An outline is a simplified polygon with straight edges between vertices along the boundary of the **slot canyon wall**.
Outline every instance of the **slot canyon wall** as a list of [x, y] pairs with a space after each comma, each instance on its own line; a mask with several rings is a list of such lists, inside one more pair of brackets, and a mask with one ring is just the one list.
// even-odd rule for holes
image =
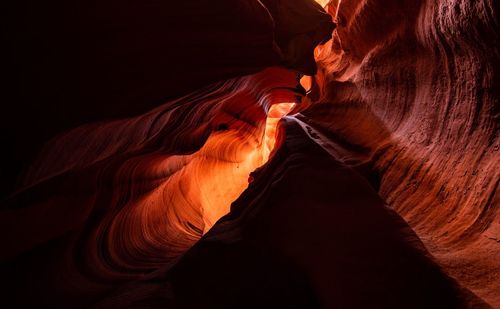
[[499, 175], [499, 151], [498, 118], [500, 79], [499, 18], [498, 1], [468, 1], [464, 0], [420, 1], [343, 0], [330, 2], [327, 9], [338, 24], [329, 45], [317, 47], [316, 54], [320, 71], [316, 79], [317, 103], [304, 113], [309, 124], [322, 129], [323, 133], [352, 150], [356, 157], [368, 160], [374, 175], [379, 178], [379, 192], [388, 204], [407, 220], [443, 267], [459, 281], [495, 306], [500, 306], [500, 224], [498, 187]]
[[27, 12], [23, 3], [9, 5], [7, 46], [10, 80], [5, 95], [13, 107], [3, 117], [6, 150], [2, 155], [2, 207], [0, 215], [0, 266], [2, 301], [12, 308], [25, 306], [118, 308], [123, 307], [261, 307], [265, 305], [296, 307], [353, 307], [422, 308], [430, 304], [443, 308], [500, 307], [500, 222], [498, 194], [499, 164], [498, 110], [500, 94], [500, 8], [496, 0], [342, 0], [320, 1], [239, 0], [124, 3], [112, 0], [89, 2], [51, 0], [45, 4], [34, 0]]

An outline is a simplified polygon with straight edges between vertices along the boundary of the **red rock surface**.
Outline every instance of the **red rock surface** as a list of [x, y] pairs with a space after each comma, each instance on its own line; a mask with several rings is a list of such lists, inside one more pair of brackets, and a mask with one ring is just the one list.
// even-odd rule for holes
[[[500, 237], [498, 185], [499, 12], [492, 0], [391, 1], [379, 0], [330, 0], [327, 16], [314, 1], [202, 1], [121, 3], [110, 1], [63, 4], [54, 0], [27, 14], [20, 5], [10, 5], [9, 29], [20, 29], [9, 34], [9, 55], [15, 55], [9, 96], [15, 111], [7, 113], [7, 124], [22, 122], [7, 140], [7, 158], [2, 166], [10, 174], [26, 164], [23, 180], [3, 203], [0, 219], [2, 298], [10, 306], [82, 307], [160, 307], [180, 305], [195, 307], [262, 307], [267, 305], [305, 307], [457, 308], [500, 304]], [[299, 85], [297, 72], [316, 74], [308, 99]], [[302, 113], [277, 122], [293, 106]], [[334, 28], [331, 19], [338, 24], [331, 41], [324, 45]], [[39, 105], [40, 114], [24, 112]]]
[[[231, 203], [247, 188], [250, 173], [266, 162], [275, 144], [277, 118], [290, 108], [274, 109], [273, 104], [298, 104], [306, 93], [299, 85], [299, 71], [313, 75], [316, 70], [313, 54], [314, 46], [330, 39], [334, 24], [322, 8], [312, 1], [299, 1], [294, 4], [277, 5], [277, 1], [266, 1], [267, 8], [259, 1], [221, 1], [213, 4], [199, 1], [122, 3], [111, 1], [80, 4], [73, 1], [64, 6], [56, 0], [42, 5], [36, 15], [17, 4], [9, 4], [9, 52], [16, 57], [11, 73], [13, 87], [6, 95], [12, 102], [7, 124], [23, 120], [7, 139], [2, 169], [10, 172], [21, 162], [27, 165], [20, 184], [2, 203], [0, 218], [2, 297], [9, 307], [71, 307], [75, 304], [86, 306], [95, 303], [112, 291], [175, 262], [187, 250], [222, 216], [228, 213]], [[25, 113], [36, 105], [41, 113]], [[17, 89], [26, 89], [22, 96], [13, 95]]]
[[364, 156], [380, 179], [380, 194], [388, 204], [407, 220], [442, 266], [461, 283], [495, 306], [500, 306], [500, 203], [498, 193], [498, 183], [500, 174], [498, 116], [500, 80], [499, 13], [497, 2], [485, 0], [473, 1], [463, 0], [418, 1], [345, 0], [332, 2], [327, 8], [337, 23], [333, 41], [316, 51], [320, 72], [316, 79], [316, 105], [305, 112], [309, 123], [333, 139], [342, 143], [359, 156]]

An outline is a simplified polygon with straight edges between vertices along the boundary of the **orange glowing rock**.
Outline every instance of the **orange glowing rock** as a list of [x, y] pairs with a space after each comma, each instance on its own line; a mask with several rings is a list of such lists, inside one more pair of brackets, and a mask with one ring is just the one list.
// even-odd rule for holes
[[163, 226], [174, 224], [177, 230], [194, 238], [199, 237], [198, 231], [206, 232], [214, 225], [216, 221], [229, 212], [231, 203], [247, 188], [250, 173], [267, 162], [276, 142], [276, 132], [279, 120], [285, 115], [292, 110], [296, 103], [280, 103], [270, 107], [265, 123], [260, 123], [256, 126], [251, 128], [243, 126], [230, 129], [212, 132], [203, 147], [192, 155], [177, 157], [170, 157], [159, 163], [158, 169], [163, 168], [172, 169], [172, 165], [182, 167], [159, 187], [143, 198], [136, 207], [140, 208], [155, 207], [161, 208], [166, 206], [172, 209], [172, 218]]
[[[63, 181], [70, 184], [80, 198], [67, 200], [66, 193], [55, 193], [43, 204], [32, 206], [57, 220], [57, 214], [71, 202], [73, 206], [72, 217], [82, 220], [94, 209], [104, 206], [106, 210], [85, 240], [88, 248], [85, 259], [96, 274], [103, 277], [128, 278], [131, 274], [160, 266], [183, 253], [214, 225], [217, 220], [229, 212], [231, 204], [248, 186], [250, 173], [267, 162], [276, 144], [276, 135], [279, 119], [293, 108], [304, 92], [298, 86], [297, 72], [274, 66], [257, 74], [222, 82], [175, 101], [169, 102], [144, 115], [128, 119], [79, 127], [51, 141], [29, 171], [31, 181], [23, 188], [28, 194], [31, 187], [50, 181]], [[45, 232], [49, 221], [32, 224], [38, 242], [51, 235]], [[8, 252], [21, 252], [32, 242], [25, 242], [19, 245], [14, 242]], [[4, 227], [15, 234], [21, 234], [22, 224]], [[79, 170], [80, 176], [71, 180], [71, 171]], [[98, 200], [106, 196], [104, 205]], [[18, 210], [11, 213], [19, 218]], [[103, 254], [109, 257], [105, 262], [102, 258]], [[79, 188], [92, 188], [81, 192]], [[95, 183], [98, 176], [99, 184]]]
[[325, 6], [331, 1], [329, 0], [315, 0], [317, 3], [324, 7]]

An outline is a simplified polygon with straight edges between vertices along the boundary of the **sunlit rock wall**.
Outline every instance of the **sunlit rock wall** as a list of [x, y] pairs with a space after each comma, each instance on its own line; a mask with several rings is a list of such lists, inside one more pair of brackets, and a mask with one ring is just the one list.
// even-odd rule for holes
[[359, 158], [364, 156], [372, 169], [372, 178], [378, 176], [381, 197], [409, 222], [445, 269], [463, 284], [494, 305], [500, 305], [500, 224], [498, 192], [499, 166], [498, 108], [499, 92], [499, 11], [492, 0], [389, 1], [377, 0], [345, 0], [331, 2], [327, 8], [338, 25], [330, 45], [317, 47], [316, 56], [320, 67], [314, 90], [316, 105], [305, 113], [309, 122], [349, 149]]
[[195, 1], [125, 3], [118, 1], [85, 2], [51, 0], [45, 3], [9, 4], [6, 9], [7, 51], [9, 84], [5, 101], [11, 106], [4, 114], [5, 138], [0, 204], [0, 272], [3, 301], [7, 307], [70, 307], [94, 304], [109, 293], [157, 272], [167, 270], [224, 215], [229, 212], [231, 203], [246, 189], [252, 180], [250, 173], [265, 163], [279, 143], [278, 119], [299, 103], [306, 94], [299, 84], [300, 73], [313, 75], [317, 69], [313, 55], [316, 46], [329, 40], [334, 27], [329, 15], [313, 0], [292, 1], [261, 0], [203, 2]]

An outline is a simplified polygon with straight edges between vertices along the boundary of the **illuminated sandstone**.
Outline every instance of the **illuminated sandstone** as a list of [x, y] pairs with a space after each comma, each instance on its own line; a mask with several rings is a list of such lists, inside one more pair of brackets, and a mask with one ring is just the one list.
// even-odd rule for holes
[[[302, 296], [327, 308], [367, 308], [397, 303], [399, 309], [423, 304], [470, 305], [499, 304], [498, 157], [498, 132], [495, 113], [498, 100], [498, 10], [492, 0], [395, 1], [373, 0], [338, 0], [326, 1], [226, 0], [206, 3], [188, 1], [129, 3], [103, 0], [98, 3], [82, 3], [78, 11], [50, 1], [35, 5], [42, 12], [22, 3], [9, 28], [22, 30], [8, 39], [8, 55], [20, 54], [12, 63], [12, 101], [23, 117], [5, 117], [29, 134], [15, 135], [17, 130], [6, 130], [15, 147], [47, 142], [0, 213], [1, 257], [11, 263], [5, 276], [7, 307], [75, 307], [170, 306], [172, 301], [199, 302], [196, 309], [233, 299], [233, 308], [256, 301], [255, 309], [273, 301], [283, 308], [282, 300], [303, 308], [313, 307], [294, 301]], [[428, 252], [400, 215], [406, 219], [433, 255]], [[325, 44], [334, 28], [332, 20], [338, 25], [332, 40]], [[283, 116], [291, 112], [300, 120]], [[28, 158], [36, 153], [21, 151]]]
[[500, 304], [500, 267], [498, 199], [499, 160], [498, 151], [499, 138], [494, 113], [499, 98], [494, 89], [499, 87], [496, 67], [498, 63], [498, 46], [491, 46], [490, 39], [497, 36], [498, 19], [489, 14], [495, 10], [493, 1], [411, 1], [354, 0], [350, 1], [333, 1], [327, 9], [338, 24], [331, 42], [316, 49], [316, 57], [320, 67], [316, 82], [319, 86], [317, 104], [304, 113], [312, 122], [329, 133], [334, 138], [340, 136], [343, 141], [355, 146], [374, 167], [374, 173], [380, 176], [380, 193], [387, 203], [406, 219], [445, 268], [464, 285], [495, 306]]

